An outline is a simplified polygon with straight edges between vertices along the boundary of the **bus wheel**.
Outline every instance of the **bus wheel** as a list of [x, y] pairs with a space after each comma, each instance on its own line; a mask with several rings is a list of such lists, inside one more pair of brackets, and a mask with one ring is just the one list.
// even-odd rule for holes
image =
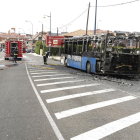
[[88, 62], [86, 67], [87, 73], [91, 73], [91, 67], [90, 62]]

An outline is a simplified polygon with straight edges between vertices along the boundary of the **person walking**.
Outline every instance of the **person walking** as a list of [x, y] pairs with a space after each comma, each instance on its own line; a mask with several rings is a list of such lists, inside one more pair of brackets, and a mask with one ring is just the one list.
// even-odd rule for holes
[[43, 56], [44, 64], [45, 65], [47, 65], [47, 60], [50, 52], [48, 51], [49, 52], [45, 52]]
[[44, 66], [46, 63], [46, 53], [48, 52], [44, 52], [43, 56]]
[[14, 62], [17, 63], [16, 61], [17, 59], [18, 54], [18, 50], [17, 46], [14, 50]]

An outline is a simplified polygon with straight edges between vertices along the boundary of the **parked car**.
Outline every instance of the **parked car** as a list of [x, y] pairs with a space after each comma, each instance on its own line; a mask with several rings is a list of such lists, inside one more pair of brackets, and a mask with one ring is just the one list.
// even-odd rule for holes
[[31, 49], [26, 49], [26, 53], [30, 53], [31, 51]]
[[35, 51], [35, 49], [32, 49], [33, 54]]

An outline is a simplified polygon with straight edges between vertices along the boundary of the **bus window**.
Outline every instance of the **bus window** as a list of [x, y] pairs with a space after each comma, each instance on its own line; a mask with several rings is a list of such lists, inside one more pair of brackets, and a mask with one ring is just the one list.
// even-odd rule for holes
[[91, 41], [86, 42], [88, 43], [87, 47], [87, 51], [90, 52], [92, 52], [92, 46]]
[[84, 42], [80, 41], [78, 43], [77, 50], [77, 54], [80, 55], [81, 55], [82, 51], [82, 43]]
[[75, 56], [76, 52], [77, 42], [73, 42], [73, 53]]
[[64, 48], [65, 50], [64, 49], [65, 54], [68, 54], [68, 42], [65, 42]]
[[72, 54], [72, 42], [67, 43], [69, 44], [68, 48], [69, 52], [68, 54]]

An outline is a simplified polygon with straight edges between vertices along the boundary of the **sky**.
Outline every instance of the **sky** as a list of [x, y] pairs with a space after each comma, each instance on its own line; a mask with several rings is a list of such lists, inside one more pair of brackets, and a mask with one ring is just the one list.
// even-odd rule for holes
[[[88, 11], [85, 11], [88, 9], [89, 1], [91, 6], [95, 6], [96, 0], [33, 0], [1, 0], [0, 15], [1, 18], [0, 23], [0, 32], [4, 32], [8, 33], [11, 28], [16, 28], [16, 33], [21, 33], [32, 34], [32, 24], [33, 26], [33, 35], [37, 32], [42, 32], [42, 23], [45, 31], [50, 31], [50, 17], [42, 18], [46, 15], [51, 15], [51, 32], [56, 33], [58, 26], [59, 33], [64, 32], [70, 32], [75, 31], [81, 29], [86, 30], [87, 16]], [[97, 7], [97, 25], [98, 29], [105, 30], [116, 31], [114, 30], [121, 31], [127, 31], [131, 32], [135, 31], [140, 32], [140, 0], [135, 2], [123, 5], [108, 7]], [[97, 5], [100, 6], [112, 5], [117, 4], [129, 2], [135, 0], [97, 0]], [[88, 30], [94, 30], [95, 12], [95, 7], [90, 7], [89, 15], [89, 19]], [[31, 22], [25, 22], [26, 20]], [[72, 23], [68, 25], [68, 23]], [[73, 22], [71, 21], [76, 20]]]

